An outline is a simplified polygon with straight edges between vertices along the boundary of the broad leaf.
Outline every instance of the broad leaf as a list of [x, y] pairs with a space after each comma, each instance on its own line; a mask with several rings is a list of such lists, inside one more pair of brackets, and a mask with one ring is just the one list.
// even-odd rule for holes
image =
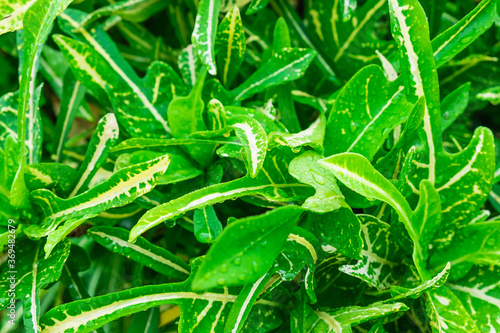
[[246, 218], [233, 222], [225, 228], [220, 236], [210, 249], [191, 283], [194, 290], [206, 290], [217, 286], [242, 285], [255, 282], [260, 277], [269, 269], [281, 250], [293, 226], [297, 221], [303, 210], [296, 206], [285, 206], [261, 215]]

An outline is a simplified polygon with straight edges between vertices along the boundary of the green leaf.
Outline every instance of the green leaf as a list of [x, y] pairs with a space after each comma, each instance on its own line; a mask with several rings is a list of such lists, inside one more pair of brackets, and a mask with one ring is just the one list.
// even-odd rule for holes
[[320, 213], [325, 213], [336, 210], [342, 207], [346, 207], [343, 195], [338, 186], [335, 178], [331, 176], [325, 168], [317, 163], [322, 158], [318, 153], [311, 151], [307, 151], [292, 160], [289, 166], [289, 173], [301, 182], [313, 186], [316, 190], [316, 194], [305, 201], [302, 207], [309, 210]]
[[391, 295], [394, 297], [390, 299], [390, 302], [406, 298], [411, 298], [416, 299], [420, 297], [423, 293], [440, 287], [445, 283], [449, 275], [451, 266], [449, 262], [440, 273], [433, 278], [428, 280], [421, 284], [416, 287], [409, 289], [403, 287], [397, 286], [391, 286]]
[[254, 282], [243, 287], [235, 301], [228, 315], [227, 321], [224, 328], [224, 333], [236, 333], [241, 331], [255, 303], [264, 289], [265, 289], [272, 277], [270, 274], [265, 274]]
[[71, 167], [64, 164], [54, 163], [39, 163], [26, 166], [26, 170], [25, 179], [27, 188], [32, 191], [43, 188], [54, 188], [57, 193], [65, 193], [71, 190], [76, 178], [76, 171]]
[[460, 278], [466, 274], [474, 264], [496, 265], [500, 265], [500, 222], [476, 222], [458, 230], [449, 245], [441, 249], [436, 250], [430, 259], [430, 265], [436, 269], [439, 269], [448, 262], [452, 262], [452, 275], [454, 279]]
[[284, 163], [289, 163], [289, 159], [283, 155], [277, 154], [268, 154], [262, 171], [256, 178], [245, 177], [220, 184], [212, 185], [189, 193], [152, 209], [147, 212], [132, 229], [129, 240], [132, 241], [139, 235], [164, 221], [170, 220], [191, 210], [223, 202], [227, 200], [252, 195], [260, 195], [271, 201], [284, 202], [288, 202], [293, 200], [304, 199], [311, 195], [308, 185], [298, 184], [293, 177], [290, 176], [284, 167]]
[[223, 228], [221, 223], [218, 218], [214, 209], [212, 206], [207, 206], [202, 208], [195, 210], [193, 219], [194, 225], [194, 232], [195, 236], [199, 242], [204, 243], [213, 243], [221, 233]]
[[[85, 40], [88, 44], [56, 34], [54, 39], [60, 48], [76, 78], [84, 84], [89, 90], [94, 91], [103, 89], [106, 93], [117, 113], [117, 117], [120, 122], [131, 135], [138, 136], [141, 132], [153, 137], [167, 136], [170, 131], [165, 118], [168, 105], [154, 105], [155, 88], [148, 85], [148, 73], [144, 80], [140, 80], [132, 69], [119, 53], [116, 46], [100, 26], [90, 32], [83, 28], [78, 29], [78, 37]], [[70, 10], [61, 15], [61, 26], [70, 32], [79, 27], [83, 15], [80, 11]]]
[[388, 304], [374, 303], [366, 307], [354, 306], [341, 308], [334, 311], [327, 311], [315, 310], [306, 305], [305, 325], [310, 333], [334, 333], [347, 332], [351, 331], [351, 327], [368, 321], [374, 319], [390, 315], [390, 314], [408, 310], [408, 307], [403, 303]]
[[484, 90], [480, 92], [476, 95], [476, 98], [483, 101], [487, 101], [491, 103], [492, 105], [496, 105], [500, 104], [500, 87], [493, 87]]
[[[10, 303], [11, 296], [8, 295], [11, 280], [9, 279], [12, 275], [12, 270], [16, 270], [16, 283], [15, 298], [18, 299], [28, 298], [34, 292], [39, 293], [41, 290], [46, 288], [49, 284], [58, 280], [60, 276], [65, 262], [70, 252], [70, 244], [69, 240], [65, 240], [57, 246], [48, 258], [42, 258], [41, 246], [40, 242], [34, 242], [26, 238], [19, 238], [16, 242], [16, 261], [14, 266], [4, 265], [0, 277], [0, 308], [3, 308]], [[40, 309], [27, 310], [25, 312], [39, 313]], [[35, 302], [35, 297], [32, 301]]]
[[245, 14], [248, 15], [254, 14], [263, 9], [268, 5], [269, 1], [270, 0], [252, 0], [246, 10]]
[[94, 177], [101, 166], [105, 163], [110, 148], [114, 146], [118, 140], [119, 130], [115, 115], [111, 113], [102, 117], [98, 122], [96, 130], [93, 135], [87, 149], [84, 160], [79, 167], [75, 179], [77, 179], [74, 186], [69, 194], [70, 198], [82, 193], [86, 191], [92, 178]]
[[64, 77], [61, 107], [57, 119], [56, 128], [56, 132], [60, 134], [57, 144], [56, 155], [56, 162], [61, 162], [62, 158], [62, 153], [67, 137], [72, 125], [74, 117], [75, 117], [83, 100], [85, 93], [85, 89], [78, 80], [77, 82], [71, 72], [67, 72]]
[[197, 81], [197, 76], [200, 72], [203, 66], [201, 62], [195, 52], [193, 44], [189, 45], [180, 52], [178, 58], [178, 64], [179, 70], [185, 82], [188, 87], [193, 88]]
[[[363, 240], [360, 235], [361, 229], [360, 221], [350, 208], [344, 207], [336, 211], [324, 214], [308, 213], [301, 226], [316, 236], [320, 242], [322, 250], [327, 253], [333, 253], [337, 252], [345, 256], [356, 259], [362, 259]], [[331, 230], [337, 231], [333, 234]]]
[[167, 276], [182, 280], [188, 277], [189, 273], [189, 268], [187, 264], [170, 252], [161, 247], [151, 243], [142, 237], [138, 238], [135, 244], [127, 242], [128, 232], [124, 229], [113, 227], [93, 227], [87, 231], [91, 238], [109, 250], [124, 256], [156, 271]]
[[242, 145], [245, 152], [246, 158], [245, 160], [250, 177], [255, 178], [261, 170], [265, 161], [268, 144], [268, 138], [265, 131], [258, 121], [250, 117], [236, 116], [227, 121], [229, 126], [233, 128], [239, 141]]
[[357, 5], [357, 0], [343, 0], [342, 4], [343, 10], [343, 20], [344, 22], [349, 21], [352, 17], [352, 16], [356, 9]]
[[427, 314], [430, 320], [430, 324], [435, 332], [480, 332], [471, 316], [468, 314], [466, 309], [455, 294], [450, 289], [445, 286], [443, 286], [438, 289], [427, 292], [426, 303], [426, 308]]
[[236, 77], [244, 59], [246, 48], [246, 41], [243, 26], [238, 8], [235, 6], [232, 10], [228, 12], [218, 27], [215, 43], [215, 49], [218, 73], [224, 87], [229, 88]]
[[358, 215], [361, 225], [362, 235], [364, 242], [362, 253], [362, 259], [353, 265], [343, 265], [338, 270], [349, 275], [357, 277], [370, 285], [380, 290], [386, 289], [397, 282], [401, 277], [397, 268], [401, 262], [400, 246], [391, 231], [390, 225], [370, 215]]
[[276, 145], [282, 145], [287, 146], [293, 148], [297, 148], [303, 146], [309, 146], [319, 152], [323, 154], [323, 142], [325, 135], [326, 123], [326, 119], [324, 115], [320, 114], [318, 118], [306, 129], [297, 133], [292, 134], [284, 132], [273, 132], [269, 134], [269, 146], [273, 147]]
[[[107, 323], [122, 317], [164, 304], [178, 304], [181, 309], [181, 316], [179, 324], [179, 331], [193, 332], [196, 330], [219, 333], [223, 333], [223, 326], [216, 324], [226, 322], [230, 307], [237, 298], [237, 293], [226, 288], [199, 294], [192, 291], [191, 286], [192, 278], [181, 283], [164, 284], [134, 288], [89, 299], [68, 303], [52, 309], [43, 316], [40, 322], [43, 332], [90, 332]], [[265, 299], [257, 301], [253, 311], [258, 312], [270, 311], [274, 312], [281, 304]], [[198, 267], [200, 259], [192, 263], [194, 273]]]
[[32, 193], [32, 200], [41, 208], [44, 213], [44, 221], [41, 227], [32, 225], [32, 234], [39, 237], [47, 235], [57, 227], [60, 222], [72, 219], [93, 217], [110, 208], [124, 205], [131, 202], [140, 196], [150, 191], [155, 185], [159, 177], [165, 173], [170, 161], [168, 155], [156, 158], [156, 159], [119, 170], [105, 181], [93, 187], [87, 191], [70, 199], [62, 199], [57, 197], [51, 192], [47, 190], [37, 190]]
[[396, 83], [392, 83], [387, 80], [381, 68], [377, 66], [367, 66], [358, 72], [344, 87], [337, 97], [327, 123], [325, 137], [325, 156], [343, 152], [359, 153], [371, 160], [381, 147], [389, 135], [390, 131], [407, 119], [411, 111], [411, 107], [404, 97], [404, 87]]
[[96, 20], [105, 16], [117, 15], [127, 20], [135, 22], [142, 22], [157, 12], [166, 7], [166, 3], [159, 0], [123, 0], [100, 8], [89, 14], [81, 24], [82, 26], [89, 25]]
[[458, 281], [448, 282], [447, 285], [455, 294], [465, 306], [481, 332], [492, 331], [498, 331], [500, 328], [500, 323], [493, 318], [498, 318], [500, 314], [500, 301], [498, 280], [500, 282], [500, 271], [498, 267], [482, 266], [474, 266], [470, 272], [462, 279]]
[[315, 51], [307, 49], [289, 48], [285, 48], [273, 54], [272, 58], [263, 65], [244, 82], [239, 86], [232, 90], [235, 100], [244, 100], [269, 87], [295, 80], [303, 76], [306, 70], [316, 55]]
[[3, 17], [0, 21], [0, 35], [8, 32], [17, 30], [23, 28], [23, 19], [24, 15], [29, 7], [37, 0], [20, 0], [22, 1], [8, 2], [3, 2], [0, 6], [0, 17]]
[[346, 186], [369, 199], [376, 199], [387, 203], [395, 210], [400, 220], [404, 225], [409, 234], [414, 246], [413, 255], [413, 260], [422, 279], [429, 279], [429, 274], [425, 269], [425, 261], [428, 255], [427, 251], [430, 242], [436, 231], [439, 227], [441, 208], [438, 194], [430, 182], [423, 180], [420, 185], [420, 199], [419, 204], [413, 212], [408, 203], [402, 195], [394, 186], [369, 164], [368, 160], [359, 154], [349, 153], [343, 153], [321, 160], [319, 163], [329, 168], [338, 179], [343, 182]]
[[17, 141], [17, 124], [18, 92], [8, 93], [4, 95], [0, 98], [0, 142], [2, 146], [6, 140], [8, 135]]
[[441, 101], [441, 105], [442, 121], [441, 120], [442, 128], [441, 126], [443, 132], [465, 111], [469, 102], [469, 91], [471, 86], [471, 82], [467, 82], [449, 94]]
[[194, 28], [192, 35], [191, 40], [203, 64], [208, 68], [208, 72], [212, 75], [216, 75], [217, 69], [215, 62], [215, 43], [219, 13], [221, 6], [221, 0], [200, 0]]
[[429, 36], [429, 29], [424, 11], [417, 0], [390, 0], [389, 5], [391, 17], [391, 29], [399, 50], [403, 77], [405, 81], [409, 102], [416, 102], [420, 97], [425, 97], [425, 107], [422, 127], [419, 132], [426, 149], [426, 167], [428, 175], [426, 178], [434, 185], [436, 180], [436, 155], [441, 153], [441, 139], [440, 105], [437, 74]]
[[452, 59], [484, 33], [492, 26], [495, 18], [495, 14], [496, 0], [483, 0], [473, 10], [458, 22], [448, 29], [432, 40], [432, 47], [434, 51], [434, 55], [436, 67], [440, 67]]
[[[294, 224], [302, 213], [302, 209], [296, 206], [285, 206], [264, 214], [246, 218], [233, 222], [226, 227], [220, 236], [210, 249], [191, 283], [194, 290], [206, 290], [217, 286], [236, 285], [242, 285], [255, 282], [259, 278], [269, 269], [281, 250]], [[228, 254], [227, 249], [232, 249]]]

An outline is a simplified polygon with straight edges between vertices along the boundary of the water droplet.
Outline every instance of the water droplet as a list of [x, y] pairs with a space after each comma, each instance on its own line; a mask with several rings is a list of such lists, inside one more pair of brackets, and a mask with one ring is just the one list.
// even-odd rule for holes
[[220, 277], [222, 278], [218, 278], [217, 280], [217, 284], [221, 286], [224, 285], [225, 285], [226, 282], [224, 278]]
[[318, 184], [323, 185], [325, 184], [325, 180], [323, 176], [316, 171], [311, 169], [310, 171], [311, 171], [313, 178]]
[[209, 279], [211, 275], [211, 273], [206, 273], [204, 276], [205, 279]]
[[257, 262], [255, 261], [252, 262], [252, 267], [255, 272], [258, 272], [259, 270], [259, 266]]
[[222, 273], [226, 273], [228, 270], [228, 266], [227, 264], [223, 264], [222, 266], [221, 264], [220, 270]]
[[233, 265], [239, 266], [241, 263], [241, 258], [235, 258], [233, 262], [235, 264]]
[[240, 274], [239, 273], [238, 278], [240, 281], [244, 281], [246, 277], [245, 278], [245, 274]]
[[495, 240], [494, 238], [490, 238], [489, 240], [488, 238], [487, 245], [490, 246], [494, 246], [496, 241]]

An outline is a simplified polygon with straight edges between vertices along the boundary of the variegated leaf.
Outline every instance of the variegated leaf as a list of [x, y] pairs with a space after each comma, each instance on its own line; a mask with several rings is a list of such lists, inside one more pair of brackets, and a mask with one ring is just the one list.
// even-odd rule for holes
[[56, 162], [61, 162], [63, 156], [62, 152], [69, 132], [71, 128], [74, 118], [78, 111], [85, 94], [85, 89], [78, 80], [77, 82], [71, 72], [67, 72], [64, 77], [62, 97], [60, 110], [57, 118], [56, 131], [60, 135], [57, 142], [56, 155]]
[[32, 225], [29, 230], [30, 234], [36, 237], [41, 237], [46, 235], [52, 231], [63, 221], [85, 217], [89, 218], [97, 215], [101, 212], [113, 207], [121, 206], [131, 202], [140, 196], [150, 191], [155, 185], [159, 177], [165, 173], [170, 161], [168, 154], [150, 161], [128, 167], [120, 170], [115, 173], [108, 179], [85, 192], [69, 199], [62, 199], [57, 197], [51, 192], [47, 190], [37, 190], [32, 193], [32, 200], [44, 211], [44, 221], [42, 226]]
[[18, 30], [23, 28], [23, 18], [26, 12], [33, 4], [37, 0], [22, 0], [18, 1], [8, 1], [0, 3], [0, 34], [3, 34], [12, 31]]
[[351, 331], [351, 327], [370, 320], [386, 316], [401, 311], [405, 311], [409, 308], [403, 303], [385, 304], [379, 303], [374, 303], [369, 306], [364, 307], [356, 306], [346, 307], [331, 311], [328, 312], [319, 310], [315, 310], [306, 305], [306, 321], [305, 325], [310, 333], [338, 333]]
[[298, 148], [304, 146], [309, 146], [321, 153], [323, 153], [323, 143], [325, 135], [326, 125], [326, 119], [324, 115], [320, 114], [318, 118], [306, 129], [297, 133], [292, 134], [283, 132], [274, 132], [270, 133], [269, 138], [269, 146], [273, 147], [276, 145], [280, 145], [287, 146], [293, 148]]
[[500, 266], [500, 222], [476, 222], [458, 230], [454, 236], [450, 244], [434, 252], [430, 260], [430, 265], [436, 269], [441, 269], [448, 261], [453, 265], [452, 276], [455, 279], [462, 278], [471, 268], [475, 264], [493, 265]]
[[469, 314], [464, 306], [456, 295], [446, 286], [444, 286], [426, 293], [426, 311], [430, 320], [430, 324], [434, 332], [463, 332], [478, 333], [480, 332], [474, 321]]
[[[172, 284], [164, 284], [134, 288], [89, 299], [67, 303], [52, 309], [43, 316], [41, 320], [42, 333], [50, 333], [89, 332], [109, 322], [124, 316], [164, 304], [178, 304], [181, 309], [181, 316], [179, 324], [179, 330], [189, 332], [206, 332], [223, 333], [223, 327], [220, 323], [226, 322], [230, 307], [237, 300], [237, 293], [227, 288], [219, 289], [199, 294], [194, 292], [190, 289], [192, 277], [184, 282]], [[262, 299], [257, 301], [253, 311], [268, 311], [272, 313], [279, 310], [282, 304], [266, 299]], [[201, 260], [192, 261], [192, 267], [195, 274]]]
[[498, 319], [500, 316], [500, 270], [498, 267], [484, 266], [474, 266], [470, 272], [462, 279], [458, 281], [452, 281], [447, 283], [448, 288], [455, 293], [475, 322], [481, 332], [495, 332], [500, 330], [500, 323]]
[[272, 58], [262, 66], [243, 83], [239, 86], [232, 90], [235, 100], [243, 100], [252, 96], [257, 93], [262, 91], [271, 86], [279, 85], [279, 84], [295, 80], [303, 76], [306, 70], [316, 55], [315, 51], [307, 49], [284, 48], [278, 52], [273, 54]]
[[246, 41], [243, 26], [238, 8], [235, 6], [225, 17], [219, 25], [215, 43], [215, 50], [217, 65], [219, 76], [224, 87], [229, 88], [236, 77], [240, 67], [244, 59], [246, 48]]
[[495, 19], [496, 2], [493, 0], [482, 0], [480, 4], [472, 11], [458, 22], [448, 29], [432, 40], [432, 47], [434, 51], [433, 55], [436, 63], [436, 67], [441, 67], [461, 52], [491, 27]]
[[356, 277], [366, 282], [371, 286], [380, 290], [387, 289], [401, 278], [397, 268], [401, 263], [401, 257], [399, 245], [390, 230], [390, 225], [370, 215], [357, 215], [361, 222], [362, 235], [364, 242], [362, 253], [363, 259], [354, 265], [343, 265], [338, 269], [342, 272]]
[[74, 29], [79, 28], [83, 15], [80, 11], [70, 10], [61, 15], [61, 25], [63, 29], [83, 40], [88, 44], [58, 35], [54, 35], [54, 39], [61, 49], [77, 79], [83, 83], [90, 90], [104, 89], [116, 112], [119, 120], [130, 134], [138, 136], [139, 132], [154, 137], [164, 137], [171, 131], [166, 120], [166, 110], [169, 105], [154, 105], [155, 89], [145, 82], [151, 74], [147, 75], [145, 79], [141, 80], [130, 66], [123, 58], [110, 38], [100, 26], [89, 31], [82, 27], [75, 34]]
[[141, 237], [134, 244], [127, 242], [128, 232], [124, 229], [113, 227], [94, 227], [88, 230], [88, 233], [95, 241], [111, 251], [122, 255], [156, 271], [167, 276], [182, 280], [188, 277], [190, 273], [188, 265], [180, 259], [170, 252], [163, 248], [151, 243], [147, 240]]
[[83, 161], [78, 170], [74, 187], [68, 192], [70, 198], [82, 193], [87, 190], [90, 182], [101, 166], [105, 163], [110, 148], [114, 146], [118, 140], [119, 130], [115, 115], [110, 113], [101, 118], [89, 144]]
[[263, 168], [256, 178], [252, 178], [248, 176], [234, 180], [225, 183], [212, 185], [192, 192], [154, 208], [148, 211], [131, 230], [130, 241], [132, 241], [143, 233], [164, 221], [171, 220], [189, 211], [222, 202], [231, 199], [252, 195], [260, 195], [271, 201], [286, 202], [300, 198], [304, 199], [311, 195], [310, 186], [303, 184], [298, 184], [294, 178], [290, 176], [282, 163], [289, 163], [288, 157], [276, 153], [267, 155]]
[[203, 64], [208, 68], [208, 72], [212, 75], [217, 74], [217, 68], [215, 62], [215, 41], [219, 14], [221, 6], [221, 0], [200, 0], [194, 28], [192, 35], [191, 40]]
[[406, 121], [412, 109], [404, 95], [404, 87], [397, 83], [390, 83], [386, 78], [381, 68], [377, 66], [367, 66], [357, 73], [346, 85], [336, 98], [333, 108], [328, 118], [325, 135], [325, 155], [327, 156], [338, 153], [347, 152], [359, 153], [371, 160], [382, 146], [392, 129]]
[[203, 66], [197, 55], [192, 44], [190, 44], [179, 53], [178, 64], [179, 70], [187, 86], [193, 88], [197, 80], [197, 76]]
[[292, 160], [289, 166], [289, 173], [301, 182], [313, 186], [316, 190], [315, 195], [307, 199], [301, 207], [320, 213], [325, 213], [336, 210], [347, 205], [334, 177], [332, 177], [326, 169], [317, 163], [322, 158], [318, 153], [311, 151], [307, 151]]

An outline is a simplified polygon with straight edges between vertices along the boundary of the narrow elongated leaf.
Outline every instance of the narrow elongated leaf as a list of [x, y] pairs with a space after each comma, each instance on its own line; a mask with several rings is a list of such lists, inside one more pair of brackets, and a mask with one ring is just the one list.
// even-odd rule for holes
[[83, 26], [88, 25], [96, 20], [105, 16], [117, 15], [127, 20], [137, 22], [141, 22], [143, 21], [160, 10], [166, 7], [166, 4], [159, 0], [123, 0], [98, 9], [89, 14], [81, 24]]
[[[210, 249], [191, 283], [194, 290], [206, 290], [217, 286], [234, 285], [242, 285], [255, 282], [269, 269], [281, 250], [293, 226], [297, 221], [303, 210], [296, 206], [285, 206], [261, 215], [246, 218], [233, 222], [226, 227], [218, 239]], [[232, 249], [228, 254], [227, 249]]]
[[408, 310], [408, 307], [403, 303], [388, 304], [374, 303], [369, 306], [365, 307], [354, 306], [342, 308], [334, 311], [328, 312], [318, 310], [314, 310], [310, 307], [306, 305], [306, 314], [305, 318], [306, 322], [307, 332], [316, 333], [332, 333], [349, 332], [351, 327], [370, 320], [386, 316], [396, 312]]
[[325, 135], [326, 124], [326, 120], [325, 116], [321, 114], [308, 128], [304, 130], [297, 133], [292, 134], [283, 132], [274, 132], [270, 133], [269, 138], [269, 144], [272, 148], [275, 144], [281, 145], [288, 146], [292, 148], [297, 148], [303, 146], [309, 146], [321, 153], [323, 153], [323, 143]]
[[178, 64], [179, 70], [187, 86], [193, 88], [197, 80], [197, 76], [203, 66], [197, 55], [192, 44], [190, 44], [179, 53], [178, 60]]
[[253, 306], [257, 300], [260, 294], [268, 284], [272, 277], [270, 274], [264, 274], [263, 276], [253, 283], [243, 287], [234, 303], [228, 316], [227, 322], [224, 328], [224, 333], [236, 333], [241, 331], [250, 312]]
[[399, 300], [405, 298], [411, 298], [416, 299], [420, 297], [423, 293], [441, 287], [446, 281], [448, 277], [450, 272], [451, 265], [452, 264], [448, 263], [441, 272], [431, 279], [428, 280], [414, 288], [408, 289], [403, 287], [397, 286], [391, 286], [391, 295], [394, 297], [389, 301], [394, 301]]
[[427, 179], [434, 185], [436, 180], [436, 155], [441, 153], [441, 138], [440, 105], [437, 74], [435, 70], [435, 66], [425, 13], [417, 0], [389, 0], [392, 33], [398, 45], [402, 69], [410, 103], [415, 101], [425, 95], [425, 107], [422, 127], [420, 131], [422, 139], [427, 148], [425, 166], [428, 174]]
[[0, 34], [3, 34], [12, 31], [18, 30], [23, 28], [23, 18], [25, 14], [28, 9], [36, 0], [19, 0], [21, 1], [7, 2], [2, 2], [0, 5]]
[[[155, 89], [147, 84], [149, 73], [144, 80], [140, 80], [132, 69], [123, 58], [110, 38], [100, 26], [90, 32], [83, 28], [79, 28], [77, 36], [88, 43], [87, 44], [59, 35], [54, 36], [54, 39], [61, 49], [70, 66], [76, 78], [91, 90], [105, 90], [118, 116], [119, 120], [131, 135], [139, 135], [140, 129], [151, 136], [166, 136], [170, 131], [166, 119], [166, 110], [169, 105], [154, 105]], [[80, 11], [71, 10], [61, 16], [61, 26], [72, 33], [73, 29], [80, 27], [80, 21], [83, 15]]]
[[196, 17], [196, 21], [191, 39], [196, 50], [204, 65], [208, 68], [208, 72], [212, 75], [217, 74], [217, 68], [215, 62], [215, 42], [218, 20], [221, 4], [221, 0], [200, 0]]
[[445, 64], [467, 47], [491, 27], [494, 21], [496, 4], [495, 0], [483, 0], [472, 11], [458, 22], [448, 29], [432, 40], [432, 47], [434, 51], [434, 56], [437, 68]]
[[124, 256], [156, 271], [167, 276], [179, 279], [185, 279], [189, 274], [189, 268], [187, 264], [170, 252], [162, 248], [151, 243], [144, 238], [140, 237], [135, 244], [127, 243], [128, 233], [125, 229], [111, 227], [94, 227], [88, 230], [88, 234], [97, 242], [109, 250]]
[[411, 111], [411, 107], [404, 96], [404, 86], [397, 84], [391, 84], [386, 78], [381, 68], [377, 66], [367, 66], [357, 73], [346, 85], [337, 97], [333, 108], [328, 118], [325, 136], [325, 155], [330, 155], [342, 152], [349, 152], [358, 153], [371, 160], [381, 147], [389, 135], [390, 131], [406, 120]]
[[86, 152], [84, 160], [80, 166], [76, 177], [77, 181], [74, 186], [69, 195], [70, 198], [82, 193], [86, 191], [91, 180], [95, 175], [100, 167], [105, 163], [109, 149], [115, 145], [117, 141], [119, 133], [119, 130], [115, 115], [110, 113], [101, 118], [93, 135]]
[[80, 195], [65, 200], [57, 197], [51, 192], [47, 190], [36, 190], [32, 194], [33, 201], [37, 203], [44, 213], [44, 222], [41, 227], [33, 226], [33, 234], [39, 237], [46, 235], [55, 229], [59, 223], [66, 220], [86, 217], [89, 218], [95, 216], [101, 212], [113, 207], [124, 205], [131, 202], [140, 196], [150, 191], [155, 185], [159, 177], [165, 173], [170, 161], [168, 154], [153, 160], [122, 169], [113, 174], [110, 178]]
[[493, 87], [484, 90], [478, 93], [476, 96], [477, 99], [490, 102], [492, 105], [496, 105], [500, 104], [500, 87]]
[[273, 55], [271, 59], [267, 62], [254, 73], [243, 83], [238, 88], [231, 90], [236, 100], [243, 100], [252, 96], [257, 93], [262, 91], [271, 86], [278, 85], [282, 83], [292, 81], [297, 79], [304, 75], [305, 71], [313, 60], [316, 52], [312, 50], [306, 49], [284, 48]]
[[61, 162], [62, 158], [62, 151], [73, 122], [73, 120], [78, 111], [85, 94], [85, 89], [78, 80], [77, 82], [71, 72], [67, 72], [64, 78], [61, 106], [57, 119], [56, 128], [56, 132], [60, 134], [57, 144], [56, 155], [56, 162]]
[[[181, 316], [178, 330], [190, 332], [196, 331], [222, 333], [224, 327], [218, 324], [226, 321], [231, 306], [237, 298], [237, 293], [227, 288], [220, 289], [200, 294], [194, 292], [191, 288], [192, 277], [188, 279], [182, 283], [164, 284], [135, 288], [79, 301], [68, 303], [52, 309], [43, 316], [41, 320], [42, 333], [49, 333], [90, 332], [113, 320], [154, 307], [164, 304], [178, 304], [181, 309]], [[253, 311], [273, 311], [282, 305], [273, 301], [262, 299], [257, 302]], [[199, 265], [201, 260], [192, 263], [194, 273]]]
[[215, 51], [219, 76], [224, 87], [229, 88], [237, 75], [244, 58], [246, 49], [246, 41], [243, 26], [238, 8], [235, 6], [225, 17], [220, 24], [217, 33], [215, 43]]
[[239, 141], [241, 142], [245, 151], [247, 168], [250, 177], [255, 178], [261, 170], [265, 160], [268, 143], [268, 138], [265, 131], [258, 121], [250, 117], [237, 116], [228, 121], [229, 126], [233, 128]]
[[222, 231], [222, 225], [218, 218], [214, 209], [211, 205], [200, 209], [195, 210], [193, 219], [194, 225], [194, 232], [197, 239], [199, 241], [202, 243], [213, 243], [215, 239], [219, 236]]
[[442, 122], [442, 130], [443, 132], [465, 111], [467, 107], [469, 100], [469, 92], [471, 85], [470, 81], [462, 85], [458, 88], [449, 94], [443, 99], [441, 103]]
[[252, 178], [248, 176], [225, 183], [212, 185], [192, 192], [154, 208], [148, 211], [131, 230], [129, 241], [133, 241], [141, 234], [164, 221], [170, 220], [189, 211], [222, 202], [231, 199], [252, 195], [262, 195], [267, 199], [272, 201], [285, 202], [298, 199], [304, 199], [311, 195], [308, 185], [302, 184], [298, 184], [294, 178], [290, 176], [280, 163], [285, 163], [286, 159], [284, 156], [268, 154], [262, 170], [256, 178]]

